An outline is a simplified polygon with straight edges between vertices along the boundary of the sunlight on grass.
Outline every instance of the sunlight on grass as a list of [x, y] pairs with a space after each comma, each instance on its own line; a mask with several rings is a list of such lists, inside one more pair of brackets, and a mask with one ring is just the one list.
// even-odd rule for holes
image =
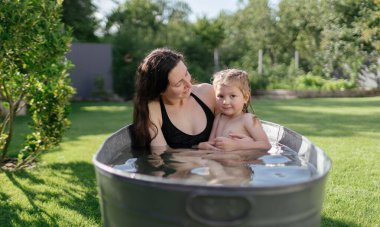
[[348, 113], [351, 115], [356, 115], [354, 116], [362, 117], [366, 115], [379, 114], [380, 116], [380, 108], [376, 109], [375, 108], [364, 112], [362, 111], [364, 110], [353, 107], [347, 107], [349, 106], [330, 108], [332, 107], [322, 107], [318, 106], [312, 107], [309, 106], [307, 107], [281, 106], [277, 108], [284, 111], [288, 110], [306, 113], [325, 113], [323, 114], [330, 113], [341, 114]]
[[97, 112], [95, 111], [112, 112], [116, 112], [131, 111], [131, 108], [133, 107], [123, 106], [90, 106], [85, 106], [80, 108], [80, 109], [86, 111], [92, 111]]

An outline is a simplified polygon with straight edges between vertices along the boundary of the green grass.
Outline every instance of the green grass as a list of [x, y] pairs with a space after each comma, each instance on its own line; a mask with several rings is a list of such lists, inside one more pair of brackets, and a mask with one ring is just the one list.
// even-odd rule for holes
[[[279, 100], [254, 100], [254, 108], [261, 119], [279, 123], [296, 131], [307, 137], [326, 152], [333, 162], [333, 167], [329, 175], [325, 189], [325, 198], [322, 214], [322, 226], [380, 226], [380, 97], [370, 97], [368, 98], [335, 98], [313, 99]], [[32, 169], [15, 172], [0, 172], [0, 226], [100, 226], [101, 221], [97, 194], [95, 174], [91, 159], [101, 144], [110, 134], [131, 121], [132, 109], [130, 103], [73, 103], [73, 111], [71, 116], [72, 126], [59, 147], [42, 155], [37, 166]], [[21, 139], [28, 131], [25, 126], [27, 117], [18, 117], [17, 122], [15, 143], [19, 143]], [[12, 148], [18, 147], [13, 144]]]

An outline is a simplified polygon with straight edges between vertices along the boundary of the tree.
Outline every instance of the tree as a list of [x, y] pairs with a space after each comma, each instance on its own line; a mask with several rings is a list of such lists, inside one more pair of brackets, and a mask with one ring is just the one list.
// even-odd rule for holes
[[315, 54], [319, 52], [322, 37], [321, 33], [326, 23], [326, 20], [324, 8], [320, 1], [308, 0], [301, 0], [297, 1], [287, 0], [282, 0], [279, 5], [279, 10], [276, 15], [277, 17], [278, 31], [281, 35], [281, 38], [276, 41], [280, 44], [282, 56], [282, 61], [288, 64], [290, 64], [295, 51], [299, 51], [301, 66], [304, 71], [310, 71], [317, 63], [318, 58]]
[[206, 17], [202, 17], [197, 20], [193, 27], [194, 30], [196, 35], [200, 37], [200, 39], [205, 45], [206, 46], [214, 51], [214, 68], [217, 72], [220, 68], [220, 63], [219, 59], [220, 57], [219, 48], [221, 45], [225, 37], [224, 29], [222, 20], [215, 19], [211, 20], [207, 19]]
[[95, 5], [93, 5], [91, 0], [63, 0], [63, 7], [62, 20], [66, 25], [71, 27], [73, 31], [72, 34], [75, 40], [83, 42], [97, 42], [98, 38], [95, 34], [96, 29], [99, 27], [99, 21], [96, 19], [94, 14], [97, 10]]
[[327, 15], [328, 20], [322, 34], [324, 37], [321, 44], [321, 50], [323, 54], [323, 59], [328, 60], [324, 62], [326, 66], [325, 71], [335, 77], [343, 77], [351, 80], [356, 81], [365, 62], [374, 57], [376, 58], [371, 61], [376, 62], [378, 55], [378, 49], [375, 48], [379, 43], [379, 17], [378, 10], [379, 4], [376, 5], [376, 0], [357, 1], [353, 0], [325, 0], [324, 2], [329, 10], [329, 14]]
[[[133, 97], [134, 89], [134, 79], [137, 67], [145, 54], [151, 49], [159, 45], [164, 38], [164, 34], [160, 32], [161, 30], [163, 15], [162, 7], [158, 2], [147, 0], [129, 0], [119, 7], [108, 17], [108, 21], [106, 25], [106, 38], [111, 40], [113, 47], [113, 65], [114, 91], [119, 95], [127, 99], [131, 99]], [[112, 28], [118, 28], [114, 34], [109, 30]]]
[[277, 62], [276, 55], [276, 40], [278, 36], [272, 10], [268, 5], [268, 0], [250, 0], [244, 7], [231, 16], [227, 16], [224, 20], [225, 22], [224, 26], [227, 36], [223, 46], [222, 53], [233, 53], [234, 56], [230, 56], [228, 61], [235, 62], [240, 67], [248, 69], [252, 69], [257, 67], [257, 54], [260, 49], [264, 51], [269, 57], [269, 61], [273, 64]]
[[18, 167], [22, 168], [24, 164], [34, 161], [41, 152], [59, 144], [65, 130], [69, 125], [68, 115], [69, 111], [69, 100], [74, 91], [69, 84], [67, 71], [71, 65], [65, 58], [71, 39], [70, 32], [66, 30], [61, 22], [61, 7], [62, 1], [40, 0], [26, 0], [24, 1], [2, 1], [0, 7], [0, 99], [7, 111], [5, 115], [0, 117], [0, 160], [3, 161], [7, 158], [8, 150], [14, 131], [13, 125], [16, 113], [24, 101], [28, 107], [31, 120], [31, 134], [27, 135], [25, 145], [17, 151], [19, 160]]
[[205, 57], [212, 56], [201, 42], [199, 38], [194, 33], [188, 20], [188, 16], [190, 9], [187, 4], [181, 1], [155, 0], [129, 0], [117, 8], [108, 18], [108, 22], [106, 25], [105, 38], [111, 41], [113, 45], [113, 63], [114, 89], [117, 94], [127, 99], [132, 99], [134, 92], [134, 80], [138, 64], [148, 52], [155, 48], [162, 47], [167, 47], [178, 50], [184, 54], [190, 71], [195, 78], [201, 81], [206, 79], [205, 75], [209, 75], [208, 66], [212, 66], [212, 62]]

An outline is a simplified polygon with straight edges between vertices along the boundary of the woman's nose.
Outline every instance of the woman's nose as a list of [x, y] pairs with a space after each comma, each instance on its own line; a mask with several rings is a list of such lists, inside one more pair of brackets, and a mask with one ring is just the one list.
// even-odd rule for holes
[[185, 80], [186, 84], [184, 84], [188, 87], [191, 87], [192, 85], [191, 81], [191, 77], [190, 76], [188, 80]]

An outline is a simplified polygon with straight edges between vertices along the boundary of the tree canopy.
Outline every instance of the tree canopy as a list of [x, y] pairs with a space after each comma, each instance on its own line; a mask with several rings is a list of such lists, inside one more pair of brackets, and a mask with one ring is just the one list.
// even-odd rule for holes
[[[253, 88], [296, 88], [299, 81], [315, 80], [332, 81], [338, 80], [340, 85], [328, 86], [332, 89], [345, 89], [358, 86], [358, 77], [364, 67], [378, 67], [377, 60], [379, 56], [380, 30], [380, 0], [321, 0], [317, 1], [309, 0], [281, 0], [277, 7], [270, 6], [268, 0], [253, 0], [241, 1], [239, 9], [232, 13], [223, 12], [216, 18], [199, 17], [194, 21], [188, 20], [191, 10], [185, 2], [164, 0], [128, 0], [109, 16], [105, 32], [105, 40], [112, 42], [114, 46], [114, 75], [116, 83], [115, 91], [127, 99], [132, 98], [135, 72], [139, 62], [148, 51], [154, 48], [165, 46], [176, 49], [185, 55], [190, 71], [198, 81], [208, 82], [215, 69], [213, 59], [217, 54], [223, 67], [238, 67], [250, 71]], [[263, 53], [262, 64], [264, 69], [263, 75], [258, 75], [259, 51]]]
[[98, 37], [96, 36], [95, 32], [99, 27], [99, 21], [95, 18], [95, 13], [97, 9], [95, 5], [93, 4], [91, 0], [63, 0], [62, 7], [63, 7], [62, 20], [64, 24], [71, 27], [73, 36], [76, 41], [87, 42], [94, 42], [98, 41]]

